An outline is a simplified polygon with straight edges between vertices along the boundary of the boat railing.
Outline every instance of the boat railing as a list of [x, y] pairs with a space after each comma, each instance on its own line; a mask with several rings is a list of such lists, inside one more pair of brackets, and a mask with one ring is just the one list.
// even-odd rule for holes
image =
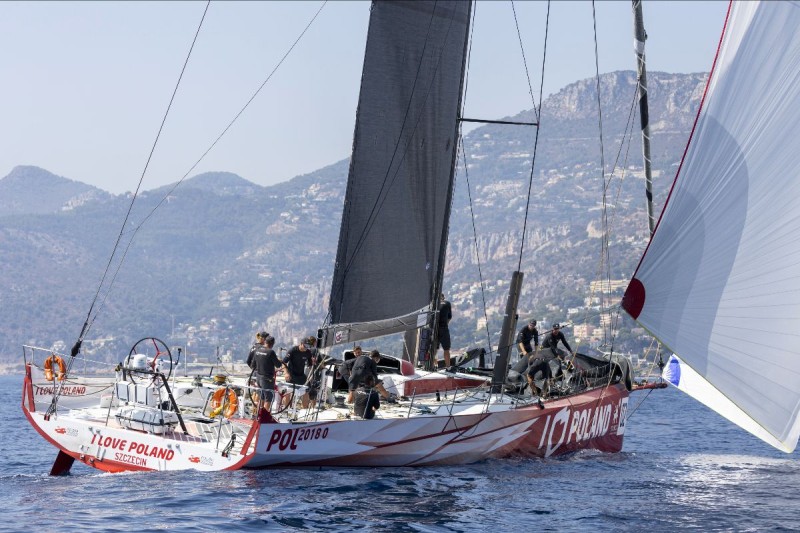
[[[28, 345], [23, 345], [23, 361], [25, 365], [29, 364], [40, 369], [44, 369], [49, 359], [51, 365], [55, 364], [59, 360], [69, 367], [71, 356], [61, 353], [54, 349]], [[103, 374], [108, 375], [113, 373], [117, 363], [112, 363], [91, 359], [83, 353], [78, 353], [70, 369], [74, 372], [79, 372], [84, 375], [95, 374]]]

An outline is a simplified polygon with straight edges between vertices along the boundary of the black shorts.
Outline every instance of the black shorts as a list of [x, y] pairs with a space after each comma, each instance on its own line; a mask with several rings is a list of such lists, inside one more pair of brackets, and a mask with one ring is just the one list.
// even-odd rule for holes
[[436, 349], [438, 352], [439, 344], [440, 344], [443, 350], [450, 350], [451, 346], [451, 340], [450, 335], [449, 328], [447, 328], [438, 330], [438, 336]]
[[348, 381], [348, 391], [355, 391], [363, 382], [366, 375], [361, 373], [352, 373]]
[[257, 375], [256, 379], [258, 385], [261, 390], [261, 396], [267, 404], [271, 403], [274, 395], [275, 384], [274, 380], [271, 376], [267, 376]]
[[552, 377], [551, 367], [550, 369], [549, 362], [544, 358], [535, 358], [531, 363], [527, 371], [527, 375], [533, 380], [538, 372], [542, 373], [541, 379], [548, 379]]

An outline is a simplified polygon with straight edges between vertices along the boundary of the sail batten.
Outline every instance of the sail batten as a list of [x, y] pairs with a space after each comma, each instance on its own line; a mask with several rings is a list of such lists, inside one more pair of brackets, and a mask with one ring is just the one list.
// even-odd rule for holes
[[460, 104], [471, 3], [456, 1], [373, 2], [371, 12], [349, 174], [330, 300], [329, 329], [340, 333], [347, 328], [359, 337], [358, 327], [374, 331], [373, 324], [389, 324], [386, 330], [378, 328], [373, 337], [395, 331], [399, 324], [416, 322], [401, 318], [414, 316], [433, 301], [434, 292], [442, 274], [455, 158], [458, 111]]
[[622, 302], [624, 309], [679, 356], [683, 367], [692, 369], [692, 395], [763, 440], [784, 451], [794, 451], [800, 434], [800, 293], [800, 213], [800, 112], [797, 105], [800, 98], [800, 5], [796, 2], [746, 2], [734, 3], [692, 138], [662, 217]]

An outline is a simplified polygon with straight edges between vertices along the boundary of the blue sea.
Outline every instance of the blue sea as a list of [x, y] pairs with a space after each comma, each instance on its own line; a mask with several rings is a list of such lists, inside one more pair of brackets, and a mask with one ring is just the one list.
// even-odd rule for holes
[[5, 463], [1, 476], [3, 518], [0, 531], [261, 531], [265, 530], [354, 531], [663, 531], [800, 531], [800, 453], [785, 455], [745, 433], [675, 389], [632, 394], [623, 453], [582, 452], [566, 458], [538, 460], [493, 460], [461, 467], [382, 469], [293, 469], [206, 473], [193, 472], [105, 474], [76, 463], [70, 476], [53, 478], [47, 475], [57, 451], [30, 428], [20, 409], [22, 377], [1, 376], [0, 397], [6, 408], [0, 419], [0, 447]]

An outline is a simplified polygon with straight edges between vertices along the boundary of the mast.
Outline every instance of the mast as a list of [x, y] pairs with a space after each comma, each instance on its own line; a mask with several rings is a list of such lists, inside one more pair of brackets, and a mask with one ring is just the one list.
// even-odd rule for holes
[[514, 271], [512, 275], [512, 279], [510, 284], [505, 313], [498, 346], [498, 356], [495, 361], [491, 389], [493, 393], [501, 392], [502, 388], [505, 383], [508, 369], [508, 362], [510, 357], [511, 347], [514, 341], [514, 333], [516, 328], [517, 316], [517, 309], [524, 273], [520, 271]]
[[632, 0], [634, 15], [634, 26], [635, 50], [637, 61], [637, 69], [640, 116], [642, 135], [642, 145], [646, 185], [646, 195], [649, 231], [652, 237], [655, 227], [655, 220], [653, 210], [652, 179], [650, 148], [649, 112], [645, 54], [645, 42], [647, 37], [643, 23], [642, 0]]
[[[434, 281], [430, 304], [432, 315], [430, 340], [435, 347], [438, 339], [438, 326], [440, 318], [439, 308], [441, 304], [440, 292], [442, 292], [448, 239], [449, 235], [449, 227], [454, 187], [455, 170], [458, 152], [458, 142], [460, 135], [461, 116], [453, 123], [453, 138], [448, 187], [444, 210], [444, 224], [442, 228], [441, 243], [439, 250], [438, 267]], [[465, 77], [468, 52], [469, 38], [464, 41], [462, 59], [460, 83], [458, 93], [458, 110], [462, 110]], [[469, 31], [472, 9], [472, 4], [468, 1], [465, 35], [469, 36]], [[432, 353], [428, 363], [429, 370], [436, 370], [436, 353]], [[421, 353], [418, 347], [417, 354]]]

